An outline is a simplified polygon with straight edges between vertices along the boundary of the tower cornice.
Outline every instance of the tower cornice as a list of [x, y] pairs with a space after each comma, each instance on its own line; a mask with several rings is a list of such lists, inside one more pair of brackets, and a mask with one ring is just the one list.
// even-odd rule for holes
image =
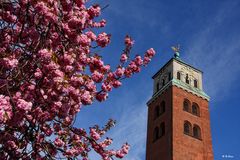
[[147, 106], [148, 105], [151, 103], [160, 95], [167, 89], [171, 86], [175, 86], [180, 88], [199, 97], [200, 97], [208, 101], [210, 100], [210, 97], [202, 90], [191, 86], [177, 79], [174, 78], [170, 81], [162, 88], [160, 90], [154, 94], [153, 95], [151, 99], [147, 102]]

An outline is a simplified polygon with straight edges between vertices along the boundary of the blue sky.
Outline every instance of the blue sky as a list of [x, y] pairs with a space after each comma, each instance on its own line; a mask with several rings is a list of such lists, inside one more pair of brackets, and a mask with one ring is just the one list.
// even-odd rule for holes
[[[204, 0], [200, 1], [196, 0], [189, 1], [185, 0], [177, 1], [170, 0], [166, 1], [158, 0], [95, 0], [102, 5], [110, 4], [101, 16], [107, 20], [107, 26], [103, 31], [112, 34], [112, 41], [109, 47], [100, 51], [105, 59], [106, 63], [117, 65], [119, 57], [123, 48], [123, 40], [126, 34], [131, 35], [135, 41], [133, 52], [141, 54], [151, 46], [157, 51], [157, 55], [153, 59], [149, 66], [143, 69], [141, 73], [133, 76], [133, 78], [124, 81], [122, 88], [112, 91], [107, 102], [101, 103], [96, 103], [90, 106], [84, 107], [77, 117], [76, 126], [87, 128], [92, 125], [97, 124], [103, 125], [109, 118], [113, 118], [117, 120], [117, 125], [106, 135], [114, 139], [113, 148], [118, 148], [126, 141], [131, 144], [131, 151], [125, 159], [132, 160], [145, 160], [145, 154], [146, 133], [147, 117], [147, 110], [146, 103], [152, 95], [153, 82], [151, 76], [173, 56], [170, 46], [177, 44], [181, 44], [181, 58], [186, 62], [200, 69], [204, 72], [204, 82], [203, 86], [205, 91], [211, 98], [210, 105], [211, 127], [215, 160], [228, 159], [240, 160], [240, 124], [240, 91], [240, 28], [240, 1], [234, 0]], [[97, 155], [91, 154], [92, 159], [100, 159]], [[230, 155], [234, 158], [222, 158], [222, 155]]]

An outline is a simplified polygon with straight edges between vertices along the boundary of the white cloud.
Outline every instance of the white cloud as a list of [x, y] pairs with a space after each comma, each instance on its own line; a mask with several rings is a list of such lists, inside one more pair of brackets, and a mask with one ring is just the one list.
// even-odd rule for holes
[[[123, 110], [119, 112], [120, 118], [118, 118], [116, 127], [112, 128], [113, 129], [109, 131], [108, 135], [112, 138], [113, 138], [113, 144], [109, 148], [120, 149], [122, 145], [126, 142], [130, 144], [131, 147], [129, 152], [125, 158], [123, 159], [128, 160], [140, 160], [145, 159], [146, 132], [147, 124], [147, 107], [146, 102], [151, 98], [147, 99], [143, 99], [137, 103], [130, 103], [134, 101], [129, 99], [130, 98], [125, 97], [127, 99], [123, 99], [121, 100], [125, 102], [125, 106], [120, 106], [124, 109]], [[98, 154], [92, 153], [90, 155], [90, 159], [100, 159]]]
[[226, 27], [224, 31], [228, 31], [229, 33], [222, 34], [221, 31], [227, 20], [232, 17], [232, 12], [236, 6], [236, 4], [229, 5], [223, 4], [226, 6], [221, 8], [216, 15], [212, 20], [213, 21], [204, 27], [202, 32], [198, 33], [190, 40], [189, 47], [186, 52], [187, 53], [186, 57], [187, 61], [192, 63], [193, 65], [201, 68], [204, 72], [204, 87], [206, 91], [213, 99], [218, 101], [225, 96], [229, 94], [230, 89], [236, 81], [240, 73], [240, 69], [239, 65], [240, 59], [240, 37], [230, 30], [226, 29]]
[[142, 104], [134, 104], [133, 106], [129, 106], [130, 109], [125, 111], [120, 119], [118, 125], [116, 126], [121, 126], [121, 128], [120, 128], [113, 133], [112, 136], [114, 139], [114, 141], [120, 143], [115, 145], [120, 146], [122, 142], [127, 142], [131, 145], [131, 149], [129, 153], [126, 157], [125, 159], [132, 160], [140, 160], [144, 158], [145, 152], [146, 135], [147, 119], [147, 108], [146, 104], [147, 100], [144, 101], [140, 103]]

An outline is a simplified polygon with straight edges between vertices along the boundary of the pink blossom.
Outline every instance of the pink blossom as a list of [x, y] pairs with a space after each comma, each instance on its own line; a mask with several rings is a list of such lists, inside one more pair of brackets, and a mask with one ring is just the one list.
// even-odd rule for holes
[[38, 68], [37, 67], [35, 74], [34, 72], [34, 76], [36, 79], [40, 79], [42, 76], [42, 71]]
[[81, 77], [83, 76], [72, 76], [71, 79], [71, 84], [72, 82], [73, 86], [78, 87], [82, 85], [83, 85], [84, 81], [85, 80]]
[[117, 80], [113, 82], [113, 87], [116, 88], [120, 87], [122, 84], [120, 81]]
[[91, 6], [88, 10], [89, 15], [92, 17], [96, 17], [100, 15], [101, 8], [97, 5], [93, 5], [95, 6]]
[[90, 59], [92, 60], [91, 61], [94, 66], [95, 67], [96, 67], [100, 68], [104, 66], [104, 63], [103, 62], [100, 58], [94, 57]]
[[57, 77], [63, 77], [64, 75], [64, 74], [61, 70], [57, 69], [55, 71], [54, 69], [53, 75]]
[[9, 141], [7, 141], [7, 147], [10, 149], [8, 150], [13, 150], [17, 149], [17, 146], [15, 142], [11, 140]]
[[125, 154], [127, 154], [130, 148], [129, 143], [128, 145], [127, 143], [123, 145], [121, 151]]
[[112, 81], [116, 79], [116, 74], [115, 76], [114, 72], [109, 72], [107, 75], [107, 80], [109, 81], [108, 83], [110, 83], [111, 80]]
[[137, 73], [139, 73], [141, 70], [142, 69], [138, 66], [135, 70], [134, 72]]
[[35, 10], [39, 13], [44, 14], [48, 12], [48, 8], [45, 4], [44, 2], [38, 2], [35, 7]]
[[131, 38], [131, 37], [127, 35], [125, 38], [125, 44], [128, 48], [129, 47], [133, 46], [134, 42]]
[[116, 153], [116, 157], [121, 158], [122, 158], [127, 154], [130, 147], [128, 144], [124, 144], [121, 149], [122, 150], [117, 151]]
[[108, 35], [108, 34], [104, 32], [98, 35], [96, 40], [98, 45], [102, 47], [103, 47], [107, 46], [110, 42], [110, 35]]
[[[83, 21], [77, 17], [76, 16], [72, 16], [70, 20], [68, 22], [68, 27], [71, 28], [76, 28], [80, 25], [82, 25], [82, 21], [83, 23], [85, 19], [83, 19]], [[68, 30], [67, 26], [65, 26], [65, 29]]]
[[[47, 136], [51, 136], [53, 132], [53, 129], [49, 127], [45, 127], [47, 128], [44, 128], [44, 132]], [[47, 119], [47, 116], [46, 117]]]
[[132, 74], [132, 70], [128, 68], [124, 70], [126, 71], [124, 72], [125, 76], [129, 78], [129, 76], [130, 78]]
[[9, 119], [11, 119], [12, 115], [12, 107], [10, 103], [10, 98], [8, 96], [0, 95], [0, 124], [3, 123], [4, 123]]
[[50, 60], [52, 56], [52, 53], [46, 49], [42, 49], [38, 51], [38, 53], [39, 57], [44, 59], [45, 60]]
[[30, 102], [28, 102], [23, 99], [18, 99], [17, 102], [17, 107], [21, 110], [26, 111], [24, 112], [30, 111], [32, 107], [32, 103]]
[[82, 95], [81, 94], [81, 99], [83, 104], [88, 105], [92, 103], [92, 96], [89, 91], [84, 91]]
[[146, 52], [146, 56], [149, 56], [147, 57], [152, 58], [155, 54], [155, 50], [152, 48], [148, 49]]
[[107, 26], [106, 25], [106, 21], [107, 20], [103, 19], [99, 22], [94, 22], [90, 23], [90, 26], [93, 27], [99, 28]]
[[3, 15], [3, 19], [10, 23], [14, 23], [16, 21], [17, 17], [16, 16], [11, 14], [10, 11], [3, 12], [4, 14]]
[[102, 142], [100, 143], [101, 147], [105, 148], [112, 144], [112, 139], [111, 138], [107, 138]]
[[99, 135], [101, 134], [97, 133], [97, 130], [93, 128], [90, 129], [90, 134], [91, 138], [92, 138], [97, 141], [98, 140], [99, 140], [101, 136]]
[[55, 62], [51, 61], [51, 62], [45, 65], [44, 64], [44, 69], [42, 70], [43, 72], [46, 71], [47, 72], [58, 69], [59, 68], [59, 64], [58, 66]]
[[68, 115], [64, 120], [64, 124], [69, 125], [71, 124], [72, 120]]
[[128, 58], [126, 54], [124, 52], [121, 56], [120, 61], [122, 62], [126, 62]]
[[99, 27], [105, 27], [106, 25], [106, 21], [107, 20], [103, 19], [99, 22]]
[[97, 37], [92, 31], [89, 31], [85, 33], [88, 37], [89, 38], [94, 41], [95, 41]]
[[57, 147], [61, 147], [65, 144], [61, 139], [57, 137], [54, 141], [54, 143]]
[[112, 90], [112, 86], [110, 84], [104, 83], [103, 83], [101, 88], [102, 88], [103, 91], [108, 92]]
[[75, 68], [71, 65], [67, 65], [65, 68], [65, 71], [68, 72], [68, 73], [73, 71], [74, 69]]
[[92, 80], [88, 80], [85, 85], [86, 89], [90, 91], [95, 92], [96, 90], [96, 85], [94, 81]]
[[70, 54], [64, 54], [63, 61], [64, 59], [65, 64], [70, 64], [70, 65], [74, 63], [74, 57]]
[[62, 23], [62, 27], [65, 32], [69, 34], [70, 32], [71, 34], [71, 29], [69, 27], [68, 23]]
[[108, 93], [104, 92], [102, 92], [96, 95], [96, 99], [100, 102], [105, 101], [107, 99], [108, 95]]
[[56, 40], [60, 37], [59, 36], [57, 32], [54, 32], [53, 34], [52, 32], [51, 39]]
[[141, 56], [136, 56], [135, 59], [135, 63], [138, 67], [139, 66], [143, 64], [143, 60], [142, 60]]
[[77, 5], [80, 7], [85, 4], [88, 0], [76, 0]]
[[148, 57], [144, 57], [144, 62], [143, 60], [144, 65], [146, 65], [152, 60]]
[[115, 73], [118, 77], [122, 77], [124, 74], [125, 68], [121, 67], [117, 67], [119, 68], [115, 71]]
[[2, 60], [3, 66], [7, 67], [5, 68], [11, 69], [17, 67], [18, 63], [18, 60], [14, 58], [3, 58]]
[[105, 73], [106, 72], [110, 71], [110, 67], [111, 69], [110, 65], [106, 65], [102, 67], [101, 70], [101, 71]]
[[77, 42], [84, 46], [90, 45], [91, 41], [90, 37], [89, 39], [87, 35], [83, 34], [81, 34], [81, 35], [77, 37]]
[[135, 62], [133, 61], [131, 61], [129, 65], [128, 66], [128, 67], [130, 70], [135, 71], [137, 68], [137, 66]]
[[97, 71], [94, 71], [94, 73], [92, 73], [92, 77], [93, 81], [97, 82], [98, 83], [102, 81], [104, 77], [105, 76]]

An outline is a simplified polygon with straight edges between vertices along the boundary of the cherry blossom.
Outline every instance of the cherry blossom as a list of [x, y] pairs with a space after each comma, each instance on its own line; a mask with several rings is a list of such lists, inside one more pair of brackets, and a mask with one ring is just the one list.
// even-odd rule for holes
[[0, 62], [1, 66], [0, 77], [0, 159], [80, 159], [87, 160], [89, 156], [89, 152], [93, 151], [100, 155], [104, 160], [110, 160], [113, 158], [123, 158], [129, 151], [130, 145], [126, 143], [119, 149], [111, 149], [112, 139], [106, 137], [106, 133], [115, 125], [115, 121], [111, 119], [102, 128], [97, 125], [93, 126], [89, 129], [77, 128], [74, 124], [76, 117], [82, 108], [92, 104], [97, 101], [102, 102], [107, 100], [111, 91], [115, 88], [119, 88], [122, 84], [122, 80], [130, 77], [136, 73], [140, 72], [141, 68], [149, 63], [156, 52], [151, 48], [146, 51], [144, 56], [138, 55], [132, 55], [131, 50], [134, 45], [134, 41], [128, 34], [123, 41], [123, 50], [118, 56], [117, 61], [121, 60], [117, 66], [112, 66], [106, 63], [99, 52], [110, 44], [112, 35], [103, 31], [107, 21], [101, 18], [101, 14], [103, 6], [96, 4], [92, 5], [85, 0], [62, 0], [58, 1], [50, 0], [21, 0], [17, 1], [2, 1], [0, 4], [0, 16], [1, 20], [0, 25]]

